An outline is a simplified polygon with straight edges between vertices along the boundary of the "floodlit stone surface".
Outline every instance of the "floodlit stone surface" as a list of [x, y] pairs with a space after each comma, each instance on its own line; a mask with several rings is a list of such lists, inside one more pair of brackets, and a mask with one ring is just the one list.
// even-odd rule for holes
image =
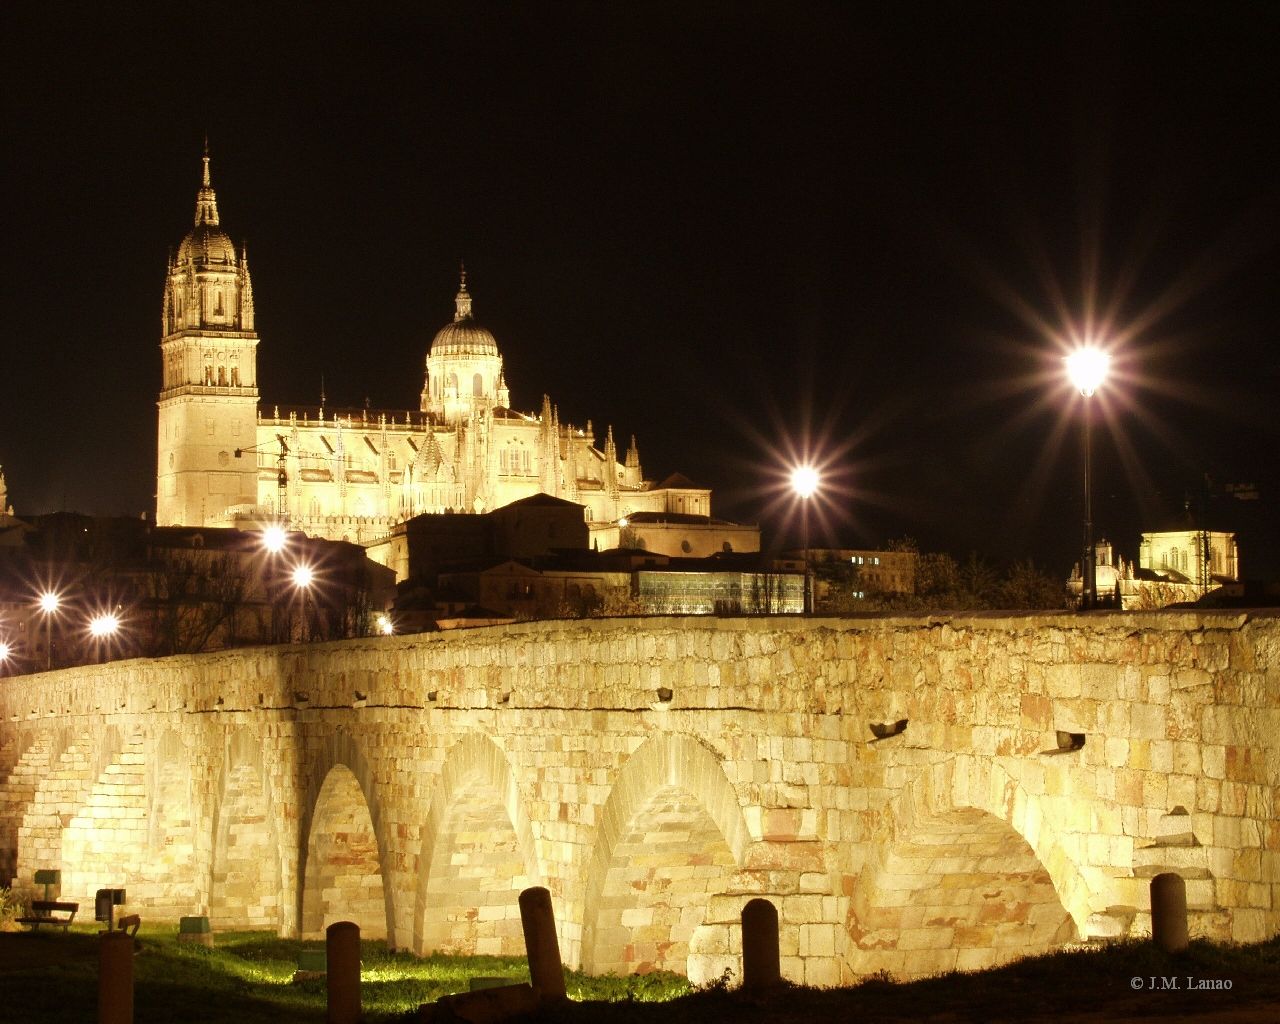
[[[1150, 933], [1149, 878], [1163, 870], [1186, 872], [1190, 935], [1253, 941], [1280, 931], [1280, 618], [1250, 612], [833, 619], [624, 619], [529, 623], [467, 631], [118, 663], [6, 680], [0, 688], [0, 870], [27, 891], [38, 868], [62, 869], [62, 896], [88, 905], [97, 886], [125, 887], [128, 907], [153, 921], [207, 913], [214, 928], [259, 927], [312, 935], [341, 918], [414, 951], [521, 952], [518, 891], [537, 884], [550, 889], [564, 962], [594, 970], [680, 969], [699, 982], [740, 971], [742, 906], [759, 895], [779, 908], [782, 975], [813, 984], [834, 984], [881, 968], [902, 975], [983, 966], [1087, 936]], [[869, 725], [905, 719], [905, 732], [875, 740]], [[1083, 749], [1062, 752], [1058, 732], [1084, 734]]]

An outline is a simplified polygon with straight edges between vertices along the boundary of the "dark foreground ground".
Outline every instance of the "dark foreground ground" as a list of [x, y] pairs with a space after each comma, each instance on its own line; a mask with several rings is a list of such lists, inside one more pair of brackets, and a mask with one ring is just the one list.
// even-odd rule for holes
[[[1280, 939], [1235, 948], [1197, 942], [1184, 954], [1170, 958], [1143, 941], [1052, 955], [977, 974], [949, 975], [907, 984], [874, 979], [853, 988], [825, 990], [788, 987], [764, 998], [717, 986], [694, 992], [674, 976], [601, 979], [569, 978], [569, 992], [581, 1000], [526, 1018], [539, 1024], [720, 1024], [910, 1021], [927, 1022], [1049, 1021], [1090, 1022], [1131, 1021], [1280, 1022]], [[170, 935], [143, 933], [143, 946], [135, 961], [135, 1020], [140, 1024], [199, 1021], [214, 1024], [318, 1024], [325, 1018], [323, 981], [289, 984], [301, 944], [258, 933], [219, 936], [216, 951], [178, 946]], [[0, 934], [0, 1022], [90, 1022], [96, 1018], [96, 936], [88, 929], [70, 934]], [[489, 958], [418, 958], [386, 953], [379, 943], [366, 943], [362, 981], [366, 1019], [371, 1024], [411, 1021], [419, 1004], [465, 988], [472, 974], [528, 979], [522, 960]]]

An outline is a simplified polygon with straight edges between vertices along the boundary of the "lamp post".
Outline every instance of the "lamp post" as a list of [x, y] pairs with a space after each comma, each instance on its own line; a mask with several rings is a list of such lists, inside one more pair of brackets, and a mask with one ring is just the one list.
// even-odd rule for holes
[[55, 591], [45, 591], [39, 597], [39, 607], [44, 617], [45, 623], [46, 655], [46, 670], [51, 670], [52, 652], [51, 630], [53, 617], [60, 607], [60, 597]]
[[96, 615], [90, 620], [89, 631], [92, 638], [97, 642], [99, 663], [105, 660], [103, 653], [106, 646], [116, 635], [120, 628], [120, 620], [116, 614], [107, 612]]
[[804, 578], [803, 583], [803, 613], [807, 615], [812, 609], [810, 586], [809, 543], [809, 507], [810, 499], [817, 490], [820, 480], [818, 471], [810, 465], [801, 465], [792, 470], [790, 480], [793, 491], [801, 499], [802, 521], [802, 546]]
[[1091, 503], [1091, 398], [1105, 379], [1111, 357], [1101, 349], [1086, 345], [1074, 351], [1065, 359], [1068, 376], [1083, 398], [1083, 537], [1081, 610], [1089, 610], [1097, 607], [1096, 574]]
[[[308, 640], [312, 639], [314, 634], [310, 626], [309, 611], [309, 594], [314, 581], [314, 570], [306, 564], [300, 564], [293, 569], [292, 576], [292, 582], [300, 593], [302, 601], [303, 626], [306, 630]], [[302, 640], [302, 632], [300, 628], [300, 643]]]
[[283, 524], [275, 523], [265, 527], [261, 533], [262, 550], [266, 552], [267, 558], [263, 576], [263, 586], [266, 598], [270, 608], [270, 634], [272, 643], [279, 643], [278, 609], [279, 573], [279, 557], [287, 545], [288, 536]]

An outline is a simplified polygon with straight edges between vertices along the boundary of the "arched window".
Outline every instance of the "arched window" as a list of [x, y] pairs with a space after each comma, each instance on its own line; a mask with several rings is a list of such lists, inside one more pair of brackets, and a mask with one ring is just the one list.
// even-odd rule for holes
[[223, 300], [223, 294], [221, 289], [218, 289], [215, 295], [215, 315], [220, 316], [224, 315]]
[[482, 397], [484, 393], [483, 384], [483, 379], [480, 373], [473, 374], [472, 389], [472, 393], [474, 397]]
[[458, 379], [456, 374], [450, 373], [448, 380], [448, 386], [456, 396], [458, 392]]
[[223, 366], [218, 366], [218, 386], [223, 387], [227, 386], [226, 368]]
[[240, 383], [239, 370], [238, 366], [232, 366], [231, 371], [231, 385], [234, 387], [239, 387]]

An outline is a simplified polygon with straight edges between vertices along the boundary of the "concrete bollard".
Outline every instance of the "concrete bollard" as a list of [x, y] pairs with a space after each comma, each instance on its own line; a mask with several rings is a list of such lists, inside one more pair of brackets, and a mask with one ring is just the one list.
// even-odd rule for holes
[[134, 939], [123, 931], [100, 933], [99, 944], [98, 1024], [134, 1024], [133, 1001], [134, 996], [133, 973]]
[[741, 916], [742, 932], [742, 965], [744, 989], [760, 989], [778, 985], [781, 981], [778, 913], [776, 907], [767, 899], [753, 898], [744, 905]]
[[519, 903], [532, 987], [543, 1001], [563, 1000], [567, 998], [563, 969], [556, 933], [550, 892], [545, 887], [532, 887], [520, 892]]
[[326, 931], [326, 948], [327, 970], [326, 984], [327, 1000], [327, 1024], [358, 1024], [362, 1014], [360, 983], [360, 927], [353, 922], [343, 921], [329, 925]]
[[1150, 888], [1152, 933], [1153, 940], [1158, 947], [1170, 954], [1187, 950], [1189, 942], [1187, 914], [1186, 887], [1184, 879], [1176, 873], [1167, 872], [1156, 875], [1152, 880]]

